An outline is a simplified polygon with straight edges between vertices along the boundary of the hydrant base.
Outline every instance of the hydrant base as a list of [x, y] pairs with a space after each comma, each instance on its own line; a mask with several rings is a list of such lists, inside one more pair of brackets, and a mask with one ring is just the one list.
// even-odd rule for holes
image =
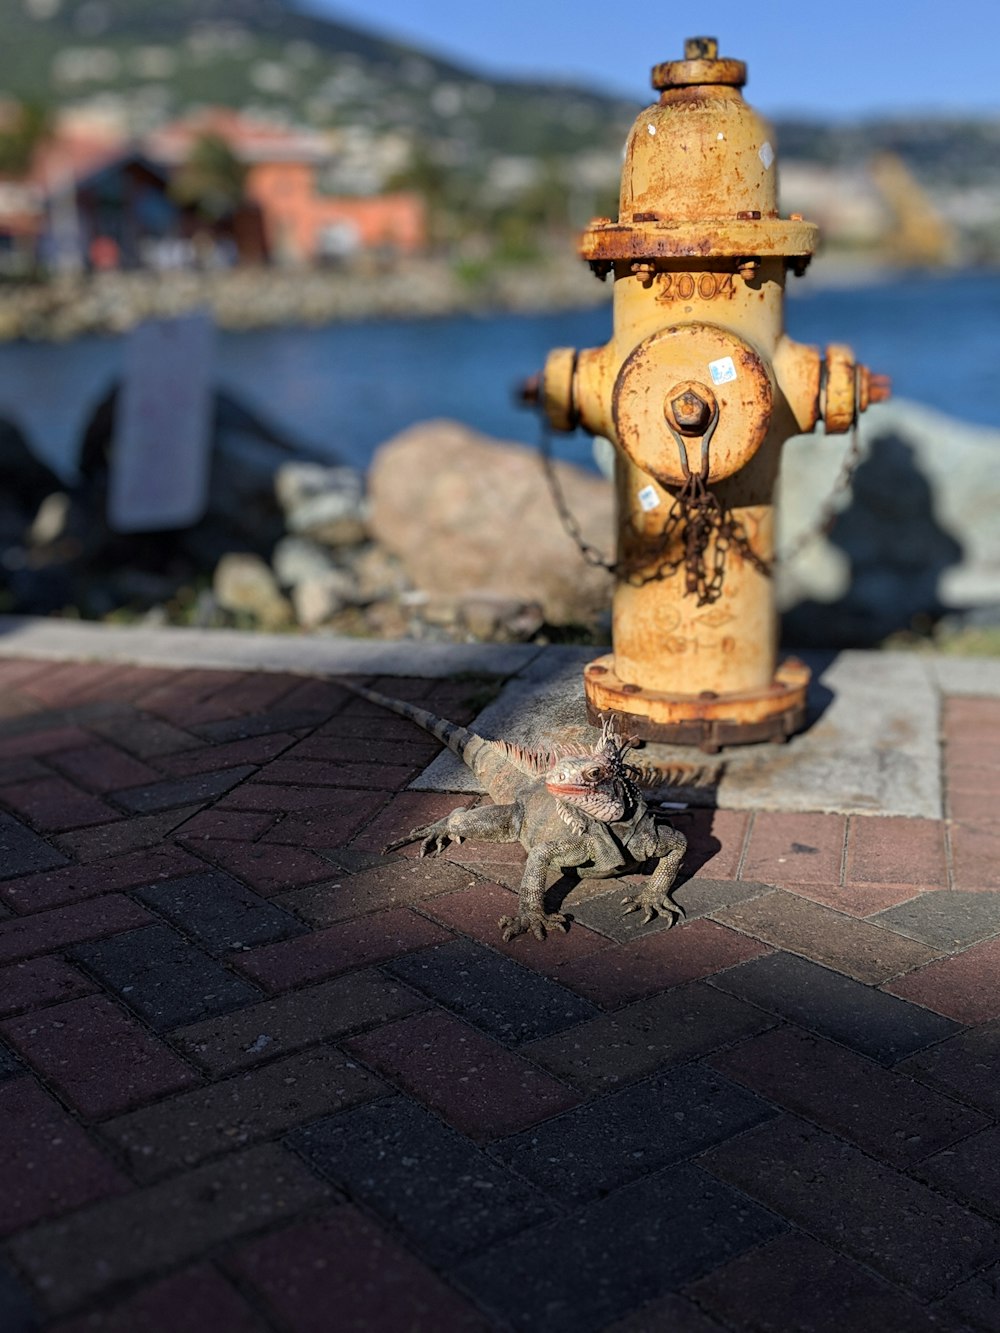
[[698, 746], [705, 753], [715, 753], [723, 746], [786, 740], [804, 726], [806, 715], [806, 694], [811, 672], [799, 659], [789, 658], [778, 666], [772, 685], [761, 690], [735, 693], [668, 694], [624, 682], [615, 674], [614, 654], [608, 654], [587, 665], [583, 673], [589, 721], [598, 725], [602, 715], [615, 714], [624, 732], [651, 742]]

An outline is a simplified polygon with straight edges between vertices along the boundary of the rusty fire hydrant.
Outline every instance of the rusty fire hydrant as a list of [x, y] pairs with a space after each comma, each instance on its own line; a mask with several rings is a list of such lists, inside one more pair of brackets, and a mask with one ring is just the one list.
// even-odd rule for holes
[[794, 342], [782, 331], [785, 274], [805, 272], [819, 229], [796, 214], [784, 220], [778, 214], [775, 153], [767, 127], [740, 95], [747, 71], [741, 61], [718, 57], [714, 38], [688, 40], [684, 59], [656, 65], [651, 75], [660, 100], [640, 113], [629, 136], [622, 175], [619, 219], [595, 218], [582, 236], [579, 252], [600, 277], [614, 277], [614, 332], [603, 348], [552, 350], [531, 396], [557, 431], [581, 428], [616, 445], [618, 545], [613, 613], [613, 652], [585, 668], [585, 685], [590, 717], [613, 711], [637, 737], [717, 748], [724, 744], [786, 738], [804, 722], [808, 670], [798, 661], [777, 662], [777, 619], [771, 569], [774, 553], [775, 484], [783, 442], [822, 423], [828, 433], [846, 433], [869, 403], [889, 396], [888, 380], [870, 374], [844, 345], [820, 350]]

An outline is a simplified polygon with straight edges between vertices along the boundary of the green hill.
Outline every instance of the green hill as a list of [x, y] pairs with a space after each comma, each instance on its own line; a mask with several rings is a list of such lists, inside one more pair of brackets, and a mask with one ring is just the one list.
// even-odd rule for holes
[[19, 99], [43, 100], [58, 106], [100, 104], [121, 109], [140, 130], [199, 104], [222, 103], [317, 126], [360, 125], [376, 133], [400, 129], [413, 137], [446, 145], [455, 164], [481, 153], [562, 154], [619, 144], [635, 110], [631, 103], [576, 88], [490, 80], [412, 47], [383, 40], [354, 27], [304, 12], [286, 0], [0, 0], [0, 15], [5, 39], [0, 48], [0, 92]]

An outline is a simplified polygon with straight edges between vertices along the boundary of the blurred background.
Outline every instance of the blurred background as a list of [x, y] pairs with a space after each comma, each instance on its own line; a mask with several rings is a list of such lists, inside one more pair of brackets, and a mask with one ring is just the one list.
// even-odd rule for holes
[[[417, 424], [448, 418], [456, 430], [537, 446], [538, 421], [514, 405], [511, 386], [540, 365], [551, 346], [596, 346], [610, 334], [609, 292], [575, 256], [575, 236], [593, 215], [616, 215], [623, 140], [648, 91], [649, 66], [681, 55], [685, 37], [707, 32], [749, 67], [748, 100], [774, 123], [783, 208], [821, 224], [824, 251], [789, 289], [788, 332], [806, 343], [850, 342], [861, 361], [892, 377], [898, 401], [871, 415], [856, 486], [829, 541], [818, 538], [781, 577], [788, 635], [797, 642], [931, 644], [990, 649], [1000, 621], [1000, 495], [994, 495], [1000, 432], [1000, 85], [995, 76], [1000, 10], [985, 1], [886, 7], [851, 0], [803, 19], [799, 4], [675, 3], [628, 24], [608, 5], [519, 0], [479, 7], [443, 0], [0, 0], [0, 611], [439, 637], [601, 636], [605, 585], [565, 604], [533, 589], [530, 567], [495, 586], [480, 572], [467, 588], [417, 579], [397, 536], [403, 525], [376, 476], [381, 445]], [[480, 539], [491, 515], [456, 516], [421, 493], [436, 457], [456, 458], [426, 424], [412, 439], [416, 466], [386, 453], [427, 526], [451, 533], [455, 564], [489, 565], [459, 544]], [[782, 524], [791, 539], [815, 522], [841, 464], [842, 440], [790, 451]], [[558, 455], [579, 469], [577, 503], [610, 545], [610, 503], [586, 439], [560, 440]], [[490, 504], [501, 541], [511, 542], [501, 495]], [[152, 338], [133, 332], [152, 319], [175, 321]]]

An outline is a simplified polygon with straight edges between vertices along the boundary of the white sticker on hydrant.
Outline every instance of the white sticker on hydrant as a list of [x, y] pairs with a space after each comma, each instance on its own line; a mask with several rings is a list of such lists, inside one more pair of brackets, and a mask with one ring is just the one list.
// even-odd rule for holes
[[655, 487], [651, 485], [647, 485], [637, 493], [637, 499], [641, 509], [645, 512], [649, 512], [660, 506], [660, 498]]
[[763, 164], [765, 169], [769, 169], [774, 160], [774, 151], [769, 142], [765, 141], [759, 150], [758, 155]]
[[713, 383], [719, 385], [735, 380], [737, 375], [732, 357], [727, 356], [708, 363], [708, 367]]

